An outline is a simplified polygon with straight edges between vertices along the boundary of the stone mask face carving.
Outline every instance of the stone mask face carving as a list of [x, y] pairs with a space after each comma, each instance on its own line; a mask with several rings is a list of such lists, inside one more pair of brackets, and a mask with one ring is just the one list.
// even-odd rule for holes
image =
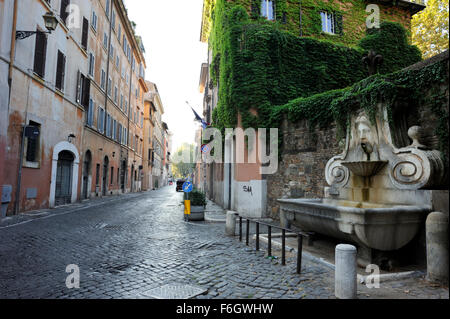
[[362, 115], [357, 118], [356, 123], [356, 127], [358, 139], [358, 144], [364, 143], [368, 143], [372, 144], [375, 142], [370, 123], [365, 115]]
[[372, 160], [376, 157], [378, 140], [377, 132], [376, 128], [372, 125], [365, 114], [366, 113], [361, 113], [355, 120], [355, 122], [352, 133], [351, 152], [353, 151], [356, 156], [355, 160]]

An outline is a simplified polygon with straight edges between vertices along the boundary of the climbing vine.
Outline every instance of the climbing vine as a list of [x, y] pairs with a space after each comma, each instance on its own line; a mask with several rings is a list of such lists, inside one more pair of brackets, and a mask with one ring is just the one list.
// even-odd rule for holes
[[[350, 114], [359, 108], [364, 108], [374, 121], [377, 103], [382, 100], [387, 107], [390, 122], [393, 126], [392, 109], [397, 101], [409, 99], [413, 103], [423, 102], [422, 92], [431, 84], [444, 79], [440, 64], [417, 71], [398, 71], [422, 59], [417, 48], [409, 44], [409, 34], [399, 23], [383, 22], [380, 28], [365, 33], [365, 6], [362, 1], [348, 1], [344, 3], [332, 0], [302, 0], [302, 28], [304, 37], [299, 37], [299, 1], [289, 0], [276, 0], [276, 22], [260, 18], [260, 1], [252, 0], [230, 1], [216, 0], [212, 14], [212, 26], [209, 38], [209, 45], [213, 55], [210, 71], [212, 80], [219, 91], [219, 101], [213, 112], [213, 125], [218, 128], [235, 127], [238, 123], [243, 127], [279, 127], [285, 114], [293, 122], [303, 119], [310, 121], [310, 127], [326, 126], [333, 122], [337, 123], [341, 134], [345, 133]], [[344, 14], [344, 25], [341, 34], [331, 36], [321, 33], [320, 10]], [[370, 48], [385, 57], [378, 74], [367, 78], [367, 71], [361, 60]], [[448, 127], [445, 122], [449, 113], [438, 104], [433, 104], [441, 122], [436, 131], [445, 152], [444, 141], [448, 140]], [[405, 23], [392, 12], [390, 19]], [[347, 5], [354, 9], [348, 10]]]

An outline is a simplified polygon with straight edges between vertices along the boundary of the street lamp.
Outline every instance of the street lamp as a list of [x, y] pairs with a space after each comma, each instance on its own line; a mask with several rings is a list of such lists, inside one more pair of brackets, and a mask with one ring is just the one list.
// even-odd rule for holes
[[36, 31], [16, 31], [16, 39], [20, 39], [19, 40], [27, 38], [39, 32], [42, 33], [46, 33], [50, 34], [51, 32], [55, 30], [58, 24], [58, 20], [52, 12], [48, 12], [43, 16], [45, 27], [47, 28], [48, 32]]

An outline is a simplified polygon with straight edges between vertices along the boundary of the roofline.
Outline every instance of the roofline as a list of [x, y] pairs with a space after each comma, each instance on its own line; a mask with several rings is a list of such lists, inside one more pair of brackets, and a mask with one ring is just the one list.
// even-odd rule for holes
[[[419, 3], [409, 1], [405, 0], [397, 0], [397, 2], [396, 6], [407, 8], [411, 14], [412, 15], [414, 15], [423, 10], [426, 8], [426, 5]], [[385, 5], [394, 5], [392, 1], [393, 0], [369, 0], [374, 2], [378, 2]], [[423, 3], [423, 0], [415, 0], [418, 1], [422, 1]]]

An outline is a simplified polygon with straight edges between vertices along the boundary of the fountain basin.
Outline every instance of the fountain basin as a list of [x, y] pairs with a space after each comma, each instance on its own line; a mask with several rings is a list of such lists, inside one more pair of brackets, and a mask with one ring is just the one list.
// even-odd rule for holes
[[342, 162], [342, 165], [346, 167], [354, 174], [358, 176], [367, 177], [373, 176], [377, 174], [388, 162], [386, 161], [359, 161], [357, 162]]
[[431, 211], [431, 207], [426, 207], [402, 205], [388, 205], [369, 203], [362, 203], [344, 200], [327, 199], [279, 199], [282, 223], [288, 223], [293, 222], [304, 231], [311, 231], [344, 240], [351, 241], [369, 248], [384, 251], [397, 250], [409, 243], [416, 235], [427, 214]]

